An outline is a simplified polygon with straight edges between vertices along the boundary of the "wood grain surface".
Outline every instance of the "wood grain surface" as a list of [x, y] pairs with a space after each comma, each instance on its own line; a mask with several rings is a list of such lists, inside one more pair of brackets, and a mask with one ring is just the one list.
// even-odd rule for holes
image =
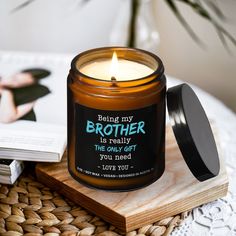
[[111, 223], [118, 228], [126, 232], [159, 220], [188, 210], [226, 195], [228, 187], [228, 180], [223, 159], [220, 152], [221, 171], [218, 176], [204, 182], [199, 182], [191, 173], [183, 159], [178, 147], [171, 129], [168, 126], [167, 131], [166, 152], [166, 170], [162, 177], [154, 183], [142, 189], [129, 192], [114, 193], [91, 189], [84, 186], [79, 183], [71, 177], [67, 169], [66, 154], [61, 163], [49, 164], [41, 163], [36, 166], [36, 173], [38, 180], [49, 186], [51, 188], [56, 190], [68, 198], [82, 206], [91, 212], [99, 216], [105, 220]]

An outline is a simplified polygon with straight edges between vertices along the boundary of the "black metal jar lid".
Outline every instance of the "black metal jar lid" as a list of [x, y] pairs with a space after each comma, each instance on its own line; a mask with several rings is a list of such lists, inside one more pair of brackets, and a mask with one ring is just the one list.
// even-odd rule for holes
[[180, 85], [169, 88], [167, 92], [167, 101], [168, 109], [172, 127], [179, 147], [182, 154], [189, 168], [195, 177], [200, 181], [204, 181], [210, 178], [217, 176], [219, 172], [220, 167], [219, 158], [216, 145], [212, 131], [210, 126], [209, 121], [201, 104], [198, 98], [190, 86], [186, 84], [180, 84]]

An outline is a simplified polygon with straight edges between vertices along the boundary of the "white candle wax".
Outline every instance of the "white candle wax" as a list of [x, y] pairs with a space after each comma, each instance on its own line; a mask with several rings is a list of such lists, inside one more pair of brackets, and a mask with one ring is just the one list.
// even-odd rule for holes
[[97, 79], [110, 81], [112, 76], [113, 77], [118, 81], [129, 81], [138, 79], [149, 75], [153, 73], [155, 71], [154, 70], [147, 66], [143, 64], [136, 62], [128, 60], [122, 59], [118, 59], [118, 60], [114, 65], [113, 60], [107, 60], [109, 59], [105, 60], [97, 61], [86, 64], [80, 68], [80, 71], [84, 74], [90, 77], [96, 78]]

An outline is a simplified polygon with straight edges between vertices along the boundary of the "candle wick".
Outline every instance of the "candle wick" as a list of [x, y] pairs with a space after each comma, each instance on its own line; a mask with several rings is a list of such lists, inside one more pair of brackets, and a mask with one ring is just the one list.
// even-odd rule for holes
[[111, 80], [112, 82], [116, 82], [117, 81], [115, 77], [113, 76], [112, 75]]
[[116, 79], [113, 75], [111, 78], [112, 86], [117, 86], [116, 82], [118, 81]]

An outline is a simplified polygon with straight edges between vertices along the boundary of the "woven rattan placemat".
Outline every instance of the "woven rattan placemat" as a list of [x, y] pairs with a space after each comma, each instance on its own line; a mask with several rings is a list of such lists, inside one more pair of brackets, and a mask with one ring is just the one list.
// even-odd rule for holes
[[[78, 205], [65, 198], [56, 192], [51, 190], [47, 187], [40, 183], [32, 176], [21, 176], [14, 186], [0, 184], [0, 236], [16, 236], [20, 235], [33, 236], [43, 235], [50, 236], [56, 236], [60, 235], [65, 236], [73, 236], [77, 235], [84, 236], [90, 235], [109, 236], [124, 235], [113, 226], [104, 221], [98, 217], [88, 212]], [[153, 224], [148, 225], [134, 231], [124, 234], [128, 236], [143, 235], [159, 236], [160, 235], [169, 235], [173, 230], [187, 215], [186, 211], [185, 213], [164, 219]]]

